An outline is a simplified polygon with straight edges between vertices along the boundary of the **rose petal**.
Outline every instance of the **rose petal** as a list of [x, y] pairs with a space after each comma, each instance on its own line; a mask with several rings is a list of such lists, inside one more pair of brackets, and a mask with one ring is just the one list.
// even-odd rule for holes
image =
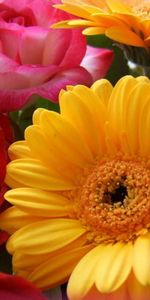
[[46, 298], [42, 295], [41, 291], [36, 288], [33, 284], [22, 278], [18, 276], [0, 273], [0, 299], [7, 300], [31, 300], [46, 300]]

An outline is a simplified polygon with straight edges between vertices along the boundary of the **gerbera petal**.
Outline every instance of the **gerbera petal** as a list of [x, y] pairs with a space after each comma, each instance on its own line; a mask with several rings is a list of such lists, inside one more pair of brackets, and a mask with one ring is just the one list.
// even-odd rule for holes
[[95, 35], [104, 34], [106, 29], [107, 28], [100, 26], [102, 27], [90, 27], [83, 30], [82, 33], [85, 35]]
[[18, 141], [14, 143], [9, 147], [9, 153], [8, 151], [10, 159], [12, 160], [20, 158], [28, 157], [32, 157], [31, 151], [30, 150], [26, 142], [27, 141]]
[[[124, 80], [120, 79], [115, 86], [111, 94], [108, 104], [108, 115], [109, 115], [108, 119], [109, 119], [114, 131], [114, 135], [115, 139], [119, 142], [120, 138], [121, 140], [122, 133], [126, 132], [127, 128], [126, 127], [126, 121], [128, 117], [127, 111], [129, 99], [129, 94], [131, 93], [126, 93], [127, 90], [130, 91], [137, 85], [137, 83], [136, 79], [130, 76], [126, 76], [126, 80]], [[121, 150], [124, 152], [130, 146], [126, 147], [123, 145], [124, 146]], [[116, 137], [117, 134], [117, 139]]]
[[[46, 261], [39, 267], [35, 268], [28, 278], [31, 281], [36, 285], [41, 288], [45, 289], [49, 287], [49, 279], [50, 277], [51, 285], [52, 287], [56, 286], [66, 281], [68, 278], [70, 274], [80, 259], [91, 249], [91, 245], [86, 245], [86, 246], [78, 248], [73, 249], [69, 251], [60, 253], [60, 254], [50, 258], [50, 259]], [[46, 275], [49, 274], [49, 276]]]
[[123, 44], [130, 45], [138, 47], [145, 47], [145, 44], [143, 40], [135, 33], [131, 30], [127, 28], [129, 27], [123, 26], [113, 26], [109, 28], [105, 31], [106, 36], [112, 39], [112, 40], [116, 40], [118, 42]]
[[[146, 85], [146, 82], [144, 86], [143, 84], [143, 88], [141, 91], [141, 95], [139, 95], [143, 101], [143, 105], [141, 107], [140, 112], [141, 110], [141, 115], [139, 127], [139, 138], [140, 144], [139, 151], [142, 156], [146, 156], [149, 157], [150, 149], [149, 133], [150, 131], [150, 121], [149, 123], [150, 117], [150, 95], [150, 87], [148, 83]], [[143, 98], [142, 96], [142, 91], [144, 96]]]
[[13, 206], [4, 211], [0, 216], [0, 227], [1, 229], [5, 228], [6, 231], [11, 234], [15, 232], [17, 230], [29, 224], [31, 224], [37, 221], [43, 220], [43, 217], [33, 216], [35, 215], [30, 215], [27, 213]]
[[79, 19], [80, 20], [76, 19], [78, 20], [72, 20], [68, 21], [68, 25], [75, 26], [75, 27], [78, 26], [84, 27], [85, 26], [92, 26], [93, 24], [93, 22]]
[[119, 0], [115, 1], [116, 0], [106, 0], [106, 2], [108, 6], [112, 12], [121, 12], [119, 13], [126, 12], [131, 12], [131, 9], [130, 11], [129, 6], [125, 5], [125, 0], [124, 2]]
[[[63, 177], [67, 178], [66, 180], [75, 184], [76, 181], [78, 177], [74, 175], [78, 172], [78, 170], [73, 162], [68, 161], [67, 156], [66, 154], [65, 158], [62, 152], [62, 149], [58, 148], [58, 153], [56, 152], [57, 150], [53, 145], [53, 144], [48, 142], [50, 138], [47, 138], [46, 134], [43, 133], [43, 131], [39, 125], [34, 125], [28, 127], [25, 132], [25, 137], [28, 144], [32, 153], [34, 153], [34, 156], [42, 162], [52, 173], [56, 173], [56, 172]], [[63, 149], [63, 145], [62, 143], [62, 147]], [[72, 149], [68, 149], [69, 151]], [[51, 139], [52, 141], [52, 136]]]
[[96, 286], [99, 291], [103, 293], [108, 293], [117, 290], [125, 281], [129, 274], [131, 270], [132, 264], [132, 246], [130, 243], [126, 244], [121, 243], [117, 243], [107, 248], [105, 246], [103, 252], [96, 266]]
[[35, 188], [40, 188], [46, 190], [65, 190], [70, 189], [75, 187], [72, 183], [66, 180], [60, 176], [55, 172], [55, 173], [50, 170], [43, 165], [38, 160], [34, 159], [22, 158], [24, 159], [20, 159], [13, 161], [7, 166], [8, 172], [6, 176], [6, 183], [10, 186], [12, 186], [11, 184], [13, 180], [18, 183], [18, 187], [27, 186]]
[[[22, 250], [18, 249], [20, 250], [16, 250], [13, 256], [12, 261], [13, 269], [16, 274], [23, 270], [28, 270], [26, 271], [30, 273], [34, 270], [33, 269], [37, 267], [37, 262], [38, 260], [38, 264], [42, 264], [49, 259], [52, 255], [48, 253], [41, 254], [34, 253], [34, 255], [32, 254], [33, 255], [28, 254]], [[24, 259], [21, 258], [24, 257]]]
[[[73, 90], [62, 94], [60, 98], [60, 106], [62, 115], [74, 126], [85, 142], [88, 146], [93, 155], [93, 157], [102, 155], [106, 151], [104, 135], [104, 124], [106, 116], [106, 110], [103, 103], [92, 90], [83, 86], [78, 85], [72, 89]], [[73, 105], [75, 101], [76, 105]]]
[[109, 99], [113, 90], [113, 87], [109, 81], [105, 79], [100, 79], [102, 80], [97, 80], [92, 86], [91, 88], [94, 92], [103, 102], [104, 103], [105, 103], [107, 107], [109, 100]]
[[[113, 40], [125, 45], [148, 48], [150, 43], [149, 42], [149, 5], [147, 1], [141, 4], [141, 1], [123, 1], [119, 0], [117, 1], [113, 0], [101, 1], [91, 1], [93, 0], [77, 1], [73, 5], [71, 1], [63, 1], [63, 5], [61, 4], [55, 6], [74, 15], [80, 18], [76, 20], [66, 20], [67, 25], [68, 27], [72, 28], [76, 26], [78, 28], [82, 26], [84, 29], [82, 34], [89, 35], [104, 34]], [[53, 26], [56, 27], [61, 28], [61, 24], [59, 22]], [[62, 22], [62, 26], [67, 26], [64, 24]]]
[[41, 114], [42, 114], [44, 109], [42, 108], [37, 108], [34, 112], [32, 118], [34, 126], [35, 125], [39, 125], [40, 123]]
[[12, 190], [8, 191], [5, 195], [5, 198], [12, 204], [24, 211], [34, 215], [36, 216], [47, 217], [53, 217], [68, 216], [72, 209], [72, 203], [68, 199], [61, 195], [57, 193], [54, 193], [32, 188], [19, 188], [17, 189]]
[[[150, 129], [150, 125], [147, 119], [150, 106], [150, 87], [147, 83], [141, 82], [136, 85], [129, 94], [128, 103], [125, 110], [125, 130], [127, 133], [128, 144], [130, 145], [130, 150], [132, 154], [139, 153], [139, 147], [143, 155], [149, 154], [150, 146], [148, 135], [148, 133]], [[145, 115], [144, 111], [146, 107], [146, 113]], [[144, 115], [144, 120], [142, 119]]]
[[103, 13], [99, 13], [95, 14], [95, 12], [92, 17], [92, 19], [96, 21], [99, 25], [100, 26], [107, 28], [111, 26], [122, 26], [123, 24], [122, 20], [118, 20], [120, 19], [115, 17], [115, 16]]
[[[150, 234], [146, 234], [146, 235], [140, 237], [135, 241], [133, 255], [133, 268], [135, 275], [137, 279], [142, 285], [147, 286], [145, 285], [150, 285], [150, 261], [149, 257], [150, 249]], [[142, 260], [141, 257], [141, 252], [142, 254]]]
[[[127, 100], [129, 95], [128, 94], [126, 91], [130, 91], [129, 92], [134, 88], [137, 83], [136, 79], [131, 76], [128, 76], [128, 75], [124, 77], [125, 80], [122, 78], [119, 80], [113, 89], [108, 105], [108, 109], [109, 119], [112, 123], [112, 124], [115, 129], [118, 128], [118, 121], [120, 125], [121, 124], [124, 110], [125, 109]], [[117, 119], [116, 117], [117, 115]]]
[[67, 291], [69, 298], [70, 299], [75, 300], [79, 300], [84, 298], [84, 297], [88, 292], [94, 284], [95, 278], [95, 269], [97, 262], [103, 251], [104, 247], [100, 245], [101, 246], [98, 246], [93, 249], [82, 258], [73, 271], [69, 280], [68, 284]]
[[94, 160], [87, 146], [84, 142], [84, 141], [80, 136], [77, 131], [64, 117], [57, 113], [51, 111], [51, 112], [47, 111], [47, 112], [43, 111], [43, 113], [41, 117], [41, 123], [40, 125], [43, 131], [47, 136], [49, 140], [53, 141], [52, 146], [55, 152], [55, 154], [58, 150], [65, 159], [66, 157], [68, 161], [72, 162], [78, 166], [81, 167], [85, 167], [90, 165]]
[[[40, 263], [44, 263], [49, 259], [60, 255], [63, 253], [67, 253], [71, 251], [72, 249], [84, 247], [84, 246], [86, 242], [86, 237], [82, 235], [83, 236], [81, 236], [62, 248], [56, 250], [50, 253], [38, 253], [30, 254], [26, 253], [23, 249], [21, 251], [20, 249], [15, 251], [12, 261], [13, 265], [13, 267], [16, 273], [20, 273], [20, 270], [28, 270], [29, 273], [32, 273], [35, 268], [37, 268], [37, 260], [39, 264]], [[22, 255], [25, 258], [23, 259], [22, 260]]]
[[[148, 113], [148, 106], [144, 112], [145, 105], [149, 103], [149, 97], [150, 89], [149, 85], [145, 81], [141, 82], [130, 76], [126, 76], [126, 81], [119, 80], [112, 93], [109, 104], [108, 109], [109, 116], [112, 123], [114, 129], [120, 139], [123, 133], [127, 134], [126, 135], [126, 141], [128, 146], [123, 145], [122, 149], [123, 153], [127, 148], [131, 155], [139, 152], [139, 140], [141, 145], [141, 153], [144, 148], [144, 151], [147, 150], [148, 140], [148, 135], [149, 127], [146, 132], [148, 121], [146, 123], [145, 116], [147, 119]], [[125, 93], [125, 90], [129, 90], [128, 94]], [[144, 120], [140, 118], [144, 116]], [[144, 96], [144, 100], [143, 98], [142, 94]], [[141, 154], [146, 154], [145, 152]]]
[[22, 228], [13, 234], [10, 238], [7, 244], [7, 248], [9, 252], [13, 252], [17, 250], [17, 249], [21, 249], [27, 253], [31, 254], [38, 253], [50, 253], [56, 250], [61, 248], [75, 240], [80, 236], [84, 235], [85, 231], [78, 220], [68, 219], [53, 219], [49, 220], [44, 220], [30, 225], [30, 224]]
[[75, 4], [69, 3], [69, 9], [67, 5], [63, 4], [59, 5], [59, 4], [54, 5], [54, 7], [61, 9], [66, 12], [73, 13], [71, 14], [76, 15], [83, 18], [87, 18], [87, 20], [90, 16], [90, 13], [87, 11], [85, 7], [80, 7], [79, 9], [79, 6]]

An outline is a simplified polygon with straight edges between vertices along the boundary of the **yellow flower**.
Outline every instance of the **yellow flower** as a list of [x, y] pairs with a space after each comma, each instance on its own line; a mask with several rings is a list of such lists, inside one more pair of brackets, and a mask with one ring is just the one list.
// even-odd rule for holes
[[11, 234], [7, 244], [7, 249], [13, 256], [13, 268], [15, 273], [21, 275], [35, 283], [38, 287], [45, 289], [56, 286], [65, 281], [70, 277], [68, 285], [68, 295], [70, 300], [101, 300], [108, 299], [148, 300], [150, 293], [150, 168], [150, 82], [148, 78], [144, 77], [133, 78], [132, 76], [124, 76], [113, 88], [107, 80], [103, 79], [95, 82], [91, 88], [80, 85], [74, 87], [69, 86], [67, 91], [61, 91], [60, 98], [60, 114], [55, 112], [42, 109], [36, 110], [33, 117], [33, 125], [28, 127], [25, 132], [25, 140], [14, 143], [10, 148], [9, 152], [12, 161], [8, 164], [6, 182], [13, 189], [6, 193], [6, 199], [14, 205], [0, 215], [0, 226]]
[[83, 33], [86, 35], [104, 34], [113, 40], [123, 44], [139, 47], [143, 47], [150, 48], [150, 1], [148, 0], [85, 0], [62, 0], [63, 4], [55, 5], [55, 6], [80, 18], [77, 19], [65, 21], [58, 23], [53, 27], [84, 27]]

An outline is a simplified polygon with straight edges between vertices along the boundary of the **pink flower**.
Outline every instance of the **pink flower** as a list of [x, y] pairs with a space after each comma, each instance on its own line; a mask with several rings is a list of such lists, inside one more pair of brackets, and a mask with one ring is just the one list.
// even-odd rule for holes
[[[104, 76], [111, 64], [113, 57], [112, 51], [108, 50], [94, 49], [90, 47], [88, 51], [93, 58], [92, 65], [89, 62], [89, 53], [86, 54], [87, 47], [85, 38], [78, 29], [71, 30], [69, 29], [54, 29], [50, 28], [51, 24], [59, 20], [65, 18], [65, 13], [58, 11], [52, 7], [53, 3], [59, 2], [59, 0], [27, 0], [1, 0], [0, 3], [0, 90], [0, 112], [16, 110], [21, 108], [29, 101], [33, 101], [37, 95], [53, 101], [57, 101], [60, 89], [68, 85], [74, 85], [80, 83], [90, 86], [95, 78], [95, 71], [99, 79]], [[100, 66], [102, 62], [103, 67], [99, 69], [96, 68]]]
[[18, 276], [5, 274], [4, 273], [0, 273], [0, 299], [5, 300], [46, 300], [46, 299], [42, 294], [42, 292], [38, 289], [31, 283], [24, 279]]
[[[0, 114], [0, 213], [5, 209], [8, 207], [8, 202], [6, 202], [4, 198], [4, 194], [7, 190], [8, 189], [4, 181], [6, 170], [6, 166], [8, 162], [8, 156], [7, 151], [9, 146], [13, 141], [13, 135], [12, 130], [10, 125], [8, 116], [5, 114]], [[5, 232], [0, 230], [0, 246], [7, 240], [8, 236], [9, 235]]]

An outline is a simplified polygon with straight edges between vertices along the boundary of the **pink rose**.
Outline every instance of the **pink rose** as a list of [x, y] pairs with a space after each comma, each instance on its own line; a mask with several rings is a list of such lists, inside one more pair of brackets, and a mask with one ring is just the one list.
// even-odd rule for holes
[[[65, 18], [66, 14], [57, 10], [51, 6], [59, 0], [54, 0], [50, 2], [50, 0], [1, 0], [0, 3], [0, 112], [17, 110], [24, 106], [29, 101], [33, 101], [37, 95], [57, 102], [60, 89], [68, 85], [74, 85], [79, 83], [87, 85], [91, 85], [95, 78], [95, 68], [102, 64], [102, 68], [96, 71], [96, 77], [100, 78], [104, 76], [111, 64], [113, 57], [112, 51], [98, 49], [94, 48], [94, 59], [91, 65], [86, 53], [87, 49], [85, 38], [78, 29], [73, 30], [67, 29], [54, 29], [50, 28], [51, 24], [59, 20]], [[90, 61], [93, 56], [91, 46], [87, 52], [91, 52]]]

